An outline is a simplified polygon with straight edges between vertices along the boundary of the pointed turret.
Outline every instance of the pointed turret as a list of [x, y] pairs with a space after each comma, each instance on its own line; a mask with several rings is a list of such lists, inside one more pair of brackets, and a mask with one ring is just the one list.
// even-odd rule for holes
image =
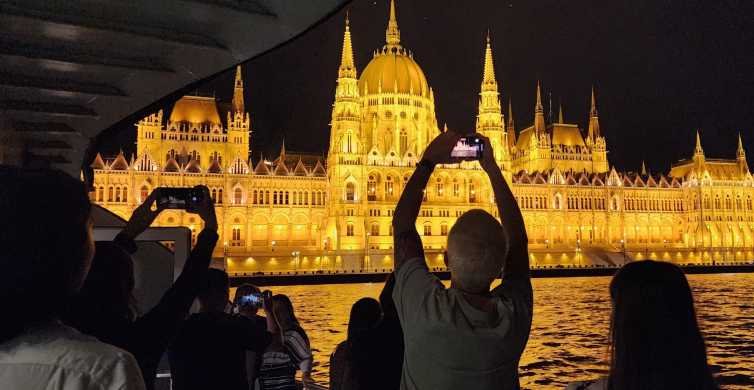
[[353, 52], [350, 29], [350, 23], [348, 13], [345, 20], [345, 28], [341, 58], [338, 75], [339, 78], [349, 78], [356, 79], [356, 69], [354, 63], [354, 59]]
[[541, 99], [541, 90], [540, 83], [541, 82], [537, 81], [536, 98], [535, 111], [534, 126], [535, 134], [539, 135], [545, 132], [545, 124], [544, 111]]
[[279, 158], [281, 161], [285, 160], [286, 150], [285, 143], [285, 139], [283, 136]]
[[508, 146], [505, 142], [504, 135], [504, 119], [500, 102], [498, 87], [495, 76], [494, 64], [489, 31], [488, 30], [486, 40], [486, 45], [484, 53], [484, 62], [478, 109], [478, 113], [476, 123], [476, 132], [477, 132], [489, 138], [495, 153], [495, 157], [500, 163], [508, 154]]
[[646, 167], [645, 162], [646, 161], [642, 160], [641, 167], [641, 172], [640, 172], [642, 176], [647, 176], [647, 171]]
[[562, 124], [566, 122], [564, 122], [563, 108], [561, 103], [559, 106], [558, 123]]
[[594, 89], [592, 86], [591, 97], [591, 103], [589, 123], [588, 130], [588, 137], [594, 142], [597, 138], [601, 137], [598, 115], [597, 111], [595, 93]]
[[702, 146], [701, 147], [700, 133], [698, 129], [696, 132], [696, 143], [694, 153], [695, 156], [699, 155], [704, 156], [704, 152]]
[[739, 131], [738, 138], [737, 153], [737, 158], [738, 164], [742, 174], [745, 174], [749, 172], [749, 169], [746, 157], [745, 150], [744, 151], [741, 135]]
[[388, 24], [386, 31], [386, 48], [396, 48], [400, 47], [400, 31], [398, 25], [396, 16], [395, 1], [391, 0], [390, 5], [390, 14]]
[[234, 93], [232, 101], [233, 113], [244, 113], [245, 108], [244, 105], [244, 85], [243, 83], [241, 66], [239, 64], [236, 69], [234, 88]]
[[513, 115], [512, 104], [512, 99], [509, 100], [508, 115], [508, 121], [506, 129], [507, 130], [509, 146], [512, 149], [516, 144], [516, 137], [515, 124]]

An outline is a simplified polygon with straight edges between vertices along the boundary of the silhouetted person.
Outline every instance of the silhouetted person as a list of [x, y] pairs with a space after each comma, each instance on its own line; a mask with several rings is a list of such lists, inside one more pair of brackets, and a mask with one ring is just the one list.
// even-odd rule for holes
[[575, 383], [568, 386], [569, 390], [583, 389], [594, 390], [676, 389], [693, 390], [704, 390], [717, 389], [707, 362], [706, 347], [697, 322], [691, 290], [685, 276], [680, 268], [671, 263], [647, 260], [630, 263], [621, 268], [610, 283], [610, 294], [613, 308], [612, 312], [610, 338], [610, 371], [607, 377], [595, 381]]
[[85, 333], [95, 336], [100, 340], [127, 350], [135, 356], [142, 371], [148, 389], [153, 388], [159, 362], [187, 315], [210, 263], [212, 252], [218, 239], [216, 217], [212, 200], [206, 187], [199, 186], [203, 193], [202, 201], [195, 211], [204, 221], [204, 228], [200, 233], [180, 275], [154, 308], [142, 316], [137, 317], [133, 298], [134, 280], [132, 254], [136, 252], [135, 238], [150, 226], [162, 209], [158, 205], [152, 210], [157, 197], [156, 191], [149, 195], [142, 205], [136, 208], [131, 218], [112, 243], [106, 242], [97, 243], [97, 253], [93, 262], [91, 271], [79, 295], [66, 313], [65, 321]]
[[[401, 326], [392, 296], [395, 279], [392, 273], [388, 278], [379, 297], [379, 303], [371, 298], [364, 298], [356, 302], [352, 308], [348, 328], [347, 340], [339, 344], [331, 357], [330, 374], [330, 389], [356, 389], [367, 390], [398, 389], [400, 385], [404, 352]], [[379, 308], [379, 317], [374, 316]]]
[[58, 318], [75, 293], [80, 289], [89, 270], [94, 252], [90, 214], [91, 206], [82, 182], [59, 171], [45, 170], [26, 171], [16, 168], [0, 166], [0, 286], [0, 306], [5, 313], [0, 321], [0, 389], [82, 389], [111, 390], [144, 389], [144, 383], [135, 359], [130, 353], [99, 341], [61, 323]]
[[372, 298], [361, 298], [351, 307], [347, 332], [347, 339], [337, 346], [330, 359], [330, 390], [366, 390], [369, 383], [367, 372], [370, 359], [377, 358], [369, 353], [368, 342], [368, 337], [374, 337], [374, 331], [382, 319], [382, 312], [379, 302]]
[[262, 356], [262, 362], [259, 374], [259, 381], [261, 390], [298, 390], [295, 381], [295, 374], [299, 369], [302, 373], [302, 381], [306, 385], [312, 382], [311, 373], [313, 362], [313, 358], [308, 337], [295, 316], [293, 305], [287, 296], [280, 294], [274, 296], [264, 304], [268, 329], [273, 335], [272, 341]]
[[[255, 285], [245, 283], [237, 287], [233, 302], [238, 315], [243, 317], [253, 322], [256, 326], [260, 326], [266, 330], [266, 318], [257, 314], [261, 306], [243, 299], [250, 294], [261, 294], [261, 290]], [[253, 388], [258, 376], [259, 367], [261, 364], [261, 353], [251, 350], [247, 350], [245, 356], [245, 367], [246, 375], [250, 387]]]
[[[494, 159], [494, 153], [488, 139], [475, 134], [484, 141], [484, 151], [480, 164], [489, 177], [503, 224], [484, 210], [469, 210], [458, 219], [448, 235], [446, 260], [451, 276], [451, 287], [446, 289], [429, 271], [425, 261], [422, 242], [415, 227], [425, 189], [436, 164], [458, 162], [449, 155], [461, 136], [452, 132], [444, 132], [431, 142], [401, 196], [393, 217], [395, 240], [394, 250], [396, 284], [393, 295], [404, 335], [405, 349], [401, 389], [518, 389], [519, 385], [517, 370], [520, 357], [525, 347], [531, 327], [533, 298], [529, 274], [527, 239], [523, 218], [513, 195]], [[502, 284], [490, 292], [491, 282], [502, 273]]]
[[169, 356], [174, 390], [204, 389], [247, 390], [252, 386], [247, 379], [245, 366], [245, 352], [249, 350], [261, 353], [271, 341], [271, 336], [266, 329], [266, 324], [251, 321], [243, 317], [227, 314], [224, 310], [228, 301], [229, 290], [228, 275], [223, 271], [209, 268], [206, 272], [205, 282], [198, 295], [200, 312], [191, 316], [187, 319], [175, 340], [169, 348]]

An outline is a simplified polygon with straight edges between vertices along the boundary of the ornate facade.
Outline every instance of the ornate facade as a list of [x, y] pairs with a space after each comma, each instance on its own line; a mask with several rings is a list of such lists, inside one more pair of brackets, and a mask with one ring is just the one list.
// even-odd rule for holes
[[[175, 104], [166, 121], [162, 110], [137, 123], [137, 153], [128, 160], [122, 153], [108, 162], [96, 156], [94, 200], [125, 219], [154, 187], [207, 185], [216, 203], [223, 245], [215, 255], [225, 258], [231, 271], [242, 272], [318, 269], [340, 270], [383, 269], [392, 267], [392, 214], [399, 195], [426, 145], [441, 131], [435, 114], [434, 91], [412, 53], [401, 45], [395, 7], [392, 1], [385, 42], [360, 75], [354, 62], [350, 26], [346, 23], [331, 120], [327, 158], [286, 152], [284, 144], [277, 159], [250, 159], [251, 118], [244, 104], [241, 68], [237, 68], [232, 102], [223, 122], [219, 103], [213, 98], [186, 95]], [[594, 90], [587, 131], [563, 121], [562, 109], [557, 121], [546, 122], [538, 84], [532, 125], [517, 132], [510, 107], [505, 119], [495, 74], [491, 44], [488, 36], [484, 53], [484, 65], [475, 130], [491, 138], [497, 160], [523, 209], [534, 265], [615, 264], [630, 258], [645, 257], [681, 262], [731, 261], [754, 257], [754, 184], [740, 139], [735, 160], [706, 159], [698, 133], [693, 159], [675, 165], [668, 174], [619, 172], [608, 164], [606, 138], [601, 134]], [[417, 227], [430, 254], [441, 253], [454, 219], [470, 208], [481, 208], [496, 214], [488, 179], [475, 161], [438, 167], [429, 183]], [[197, 216], [173, 210], [163, 212], [156, 224], [164, 226], [184, 225], [196, 233], [201, 226]], [[440, 256], [430, 255], [430, 260], [441, 266]]]

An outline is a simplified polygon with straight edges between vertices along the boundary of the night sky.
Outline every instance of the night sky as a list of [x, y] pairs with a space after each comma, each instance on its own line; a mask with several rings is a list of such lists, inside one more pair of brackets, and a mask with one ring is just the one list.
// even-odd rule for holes
[[[517, 131], [532, 125], [536, 80], [541, 79], [546, 113], [551, 99], [556, 116], [558, 103], [563, 105], [565, 121], [587, 127], [590, 87], [595, 85], [602, 132], [606, 136], [610, 163], [622, 170], [638, 170], [643, 159], [652, 172], [667, 171], [672, 163], [692, 155], [695, 130], [700, 129], [706, 157], [735, 158], [736, 135], [740, 130], [752, 164], [754, 153], [754, 1], [681, 0], [591, 1], [397, 0], [397, 9], [402, 45], [411, 50], [435, 92], [437, 121], [461, 132], [474, 129], [486, 31], [490, 28], [496, 72], [505, 108], [512, 97]], [[275, 155], [284, 135], [288, 150], [325, 154], [329, 137], [328, 125], [341, 49], [346, 9], [350, 10], [354, 54], [359, 75], [371, 58], [373, 51], [384, 44], [389, 1], [356, 0], [340, 12], [297, 39], [245, 64], [246, 104], [252, 115], [252, 154]], [[200, 91], [228, 102], [232, 94], [233, 70], [201, 86]], [[136, 129], [128, 125], [103, 150], [132, 146]]]

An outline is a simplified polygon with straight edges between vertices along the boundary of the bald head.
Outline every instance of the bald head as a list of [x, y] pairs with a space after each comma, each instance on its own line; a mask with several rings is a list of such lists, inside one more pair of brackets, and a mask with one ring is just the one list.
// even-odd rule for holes
[[491, 282], [500, 275], [508, 249], [508, 240], [502, 226], [498, 220], [484, 210], [474, 209], [466, 212], [455, 223], [449, 233], [447, 246], [448, 262], [453, 282], [462, 290], [474, 293], [481, 293], [488, 292]]

